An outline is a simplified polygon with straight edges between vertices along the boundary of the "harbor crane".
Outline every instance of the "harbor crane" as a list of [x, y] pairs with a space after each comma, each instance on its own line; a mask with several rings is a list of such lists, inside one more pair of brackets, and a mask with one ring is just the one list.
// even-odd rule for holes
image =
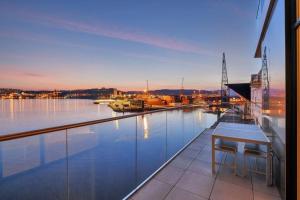
[[222, 72], [221, 89], [221, 107], [228, 105], [229, 101], [229, 89], [227, 85], [228, 83], [228, 79], [227, 72], [226, 61], [225, 54], [223, 51], [222, 66]]

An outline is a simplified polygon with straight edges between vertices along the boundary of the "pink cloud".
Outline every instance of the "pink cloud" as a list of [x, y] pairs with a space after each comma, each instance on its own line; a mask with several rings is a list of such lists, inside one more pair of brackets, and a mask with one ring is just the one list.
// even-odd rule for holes
[[183, 52], [201, 54], [211, 55], [211, 52], [196, 45], [183, 41], [178, 40], [178, 39], [165, 36], [158, 36], [140, 31], [118, 27], [119, 26], [104, 24], [102, 23], [94, 24], [76, 21], [58, 17], [55, 17], [31, 11], [22, 9], [6, 9], [2, 11], [11, 10], [5, 14], [10, 15], [18, 16], [19, 19], [52, 27], [66, 30], [76, 32], [89, 34], [102, 37], [106, 37], [116, 39], [145, 44], [161, 48], [173, 50]]
[[45, 74], [41, 73], [37, 73], [37, 72], [24, 69], [21, 68], [25, 68], [27, 67], [16, 65], [6, 65], [0, 64], [0, 68], [2, 73], [1, 72], [0, 77], [16, 77], [21, 78], [19, 77], [34, 78], [47, 78], [47, 76]]
[[41, 77], [41, 78], [45, 77], [45, 75], [31, 72], [24, 72], [26, 73], [22, 73], [22, 75], [30, 77]]
[[33, 41], [37, 42], [41, 42], [47, 44], [65, 46], [70, 47], [74, 47], [87, 49], [106, 50], [103, 48], [93, 46], [85, 45], [72, 42], [72, 43], [59, 40], [55, 38], [40, 34], [36, 34], [24, 31], [16, 30], [4, 31], [6, 30], [0, 30], [0, 37], [14, 38], [17, 39]]

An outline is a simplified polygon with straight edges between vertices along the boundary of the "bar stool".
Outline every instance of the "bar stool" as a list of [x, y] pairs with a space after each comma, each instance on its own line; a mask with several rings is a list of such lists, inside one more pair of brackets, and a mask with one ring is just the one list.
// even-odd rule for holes
[[[265, 171], [259, 171], [257, 167], [257, 159], [261, 158], [262, 159], [266, 160], [267, 158], [267, 147], [264, 145], [254, 144], [250, 143], [246, 143], [244, 147], [244, 168], [243, 172], [245, 177], [248, 171], [250, 171], [259, 174], [261, 174], [266, 175]], [[247, 158], [250, 157], [254, 157], [255, 159], [255, 169], [253, 170], [249, 168], [248, 170], [247, 165]]]
[[[237, 158], [238, 144], [237, 142], [233, 142], [220, 139], [217, 139], [215, 143], [214, 148], [215, 150], [232, 154], [234, 157], [234, 161], [233, 165], [226, 165], [225, 163], [223, 164], [221, 160], [221, 163], [215, 162], [216, 164], [225, 166], [234, 169], [234, 174], [237, 175]], [[226, 155], [225, 159], [226, 161], [227, 153]]]

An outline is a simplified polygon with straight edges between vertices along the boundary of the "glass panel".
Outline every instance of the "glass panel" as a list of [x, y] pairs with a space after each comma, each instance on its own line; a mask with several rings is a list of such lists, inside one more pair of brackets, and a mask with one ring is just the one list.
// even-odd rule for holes
[[15, 140], [0, 143], [0, 191], [1, 199], [86, 199], [107, 199], [111, 200], [123, 198], [154, 172], [185, 145], [210, 125], [210, 119], [216, 120], [216, 116], [204, 113], [199, 109], [187, 109], [155, 113], [119, 120], [52, 133]]
[[261, 78], [261, 85], [258, 89], [257, 94], [259, 95], [257, 99], [260, 101], [260, 108], [261, 112], [258, 116], [258, 121], [269, 135], [272, 142], [272, 147], [274, 154], [274, 159], [278, 161], [273, 163], [273, 176], [274, 184], [280, 188], [280, 193], [285, 197], [285, 167], [286, 153], [285, 149], [286, 131], [286, 93], [285, 89], [286, 85], [286, 78], [285, 80], [286, 72], [286, 62], [285, 29], [285, 1], [276, 1], [272, 13], [266, 34], [262, 43], [261, 49], [262, 51], [262, 59], [259, 61], [261, 68], [260, 74]]
[[167, 154], [166, 143], [167, 141], [166, 112], [162, 112], [160, 113], [150, 114], [142, 116], [137, 117], [137, 132], [138, 136], [137, 149], [137, 178], [139, 183], [141, 182], [150, 175], [156, 170], [166, 161], [167, 157], [166, 152]]
[[68, 130], [68, 153], [69, 157], [68, 161], [69, 171], [69, 179], [68, 183], [69, 187], [69, 199], [83, 199], [87, 200], [92, 199], [120, 199], [135, 187], [136, 183], [135, 173], [136, 159], [136, 118], [127, 118], [129, 119], [118, 120], [110, 122]]
[[196, 134], [195, 131], [195, 124], [193, 116], [194, 112], [194, 109], [183, 109], [182, 112], [183, 130], [183, 142], [184, 146], [186, 144], [194, 138]]
[[[263, 87], [266, 85], [270, 88], [268, 94], [263, 93], [266, 88], [261, 88], [262, 90], [262, 120], [261, 124], [265, 127], [270, 126], [276, 133], [276, 137], [285, 145], [285, 98], [286, 95], [285, 90], [285, 57], [286, 59], [285, 50], [285, 23], [284, 2], [278, 2], [275, 7], [274, 13], [273, 14], [262, 46], [263, 50], [266, 49], [265, 55], [266, 59], [266, 63], [267, 69], [265, 73], [265, 79], [262, 77], [262, 86]], [[261, 75], [264, 76], [263, 71]]]
[[66, 162], [66, 136], [65, 131], [61, 131], [42, 135], [29, 137], [0, 143], [0, 192], [1, 199], [53, 199], [55, 194], [56, 199], [66, 199], [66, 171], [67, 167]]
[[184, 134], [182, 134], [184, 131], [184, 121], [183, 112], [180, 110], [175, 110], [173, 111], [168, 111], [167, 114], [167, 157], [171, 157], [183, 146], [184, 142]]

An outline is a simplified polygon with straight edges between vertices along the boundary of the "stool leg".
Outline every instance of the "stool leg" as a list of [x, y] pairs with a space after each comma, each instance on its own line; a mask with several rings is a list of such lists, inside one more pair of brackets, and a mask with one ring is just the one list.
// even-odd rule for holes
[[237, 175], [237, 153], [235, 153], [235, 154], [234, 158], [235, 157], [234, 161], [235, 165], [235, 169], [234, 167], [235, 171], [235, 175]]
[[243, 158], [244, 163], [243, 166], [244, 164], [243, 171], [243, 176], [245, 177], [247, 174], [247, 157], [245, 154]]
[[229, 152], [224, 152], [225, 154], [224, 160], [223, 158], [222, 161], [221, 161], [224, 166], [226, 165], [226, 161], [228, 153]]
[[257, 157], [255, 157], [255, 171], [257, 172], [258, 171], [257, 162]]
[[234, 156], [234, 174], [237, 175], [237, 153], [235, 153]]

